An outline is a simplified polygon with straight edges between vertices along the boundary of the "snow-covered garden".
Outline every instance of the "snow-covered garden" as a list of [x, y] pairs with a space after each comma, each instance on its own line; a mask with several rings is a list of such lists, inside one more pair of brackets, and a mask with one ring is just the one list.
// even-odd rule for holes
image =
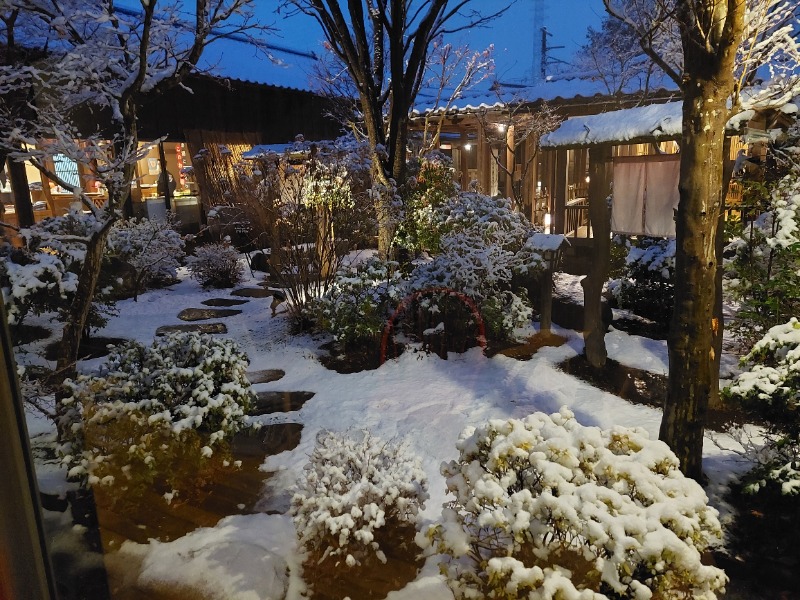
[[[378, 260], [373, 249], [352, 250], [337, 257], [338, 270], [306, 280], [320, 293], [309, 293], [287, 253], [282, 272], [255, 272], [228, 242], [198, 246], [183, 260], [184, 242], [164, 223], [122, 222], [109, 236], [108, 275], [90, 335], [120, 340], [108, 356], [84, 360], [58, 407], [40, 377], [45, 345], [58, 337], [58, 306], [74, 292], [74, 264], [82, 259], [75, 237], [91, 226], [90, 219], [73, 214], [33, 228], [24, 249], [10, 249], [2, 271], [4, 299], [13, 324], [41, 490], [48, 498], [75, 500], [77, 488], [93, 486], [98, 503], [100, 544], [93, 548], [84, 525], [74, 524], [66, 503], [46, 512], [56, 555], [71, 554], [73, 575], [105, 565], [112, 598], [181, 597], [240, 599], [354, 596], [391, 598], [554, 597], [720, 597], [726, 587], [747, 598], [753, 584], [719, 567], [736, 564], [733, 536], [738, 507], [730, 505], [730, 487], [743, 480], [747, 492], [780, 492], [791, 501], [797, 488], [796, 365], [799, 342], [797, 320], [773, 327], [745, 358], [749, 365], [724, 395], [739, 416], [738, 426], [710, 431], [704, 446], [705, 487], [681, 475], [675, 456], [657, 439], [662, 411], [602, 390], [564, 371], [562, 365], [583, 353], [582, 333], [555, 325], [559, 340], [519, 359], [505, 351], [539, 336], [535, 298], [544, 264], [540, 234], [504, 200], [473, 193], [438, 193], [451, 179], [426, 176], [451, 169], [446, 160], [434, 156], [419, 167], [416, 210], [405, 214], [402, 232], [417, 258], [404, 264]], [[255, 436], [282, 425], [302, 430], [294, 444], [261, 458], [251, 504], [238, 503], [202, 527], [188, 527], [180, 535], [140, 522], [146, 538], [120, 535], [110, 515], [191, 505], [213, 482], [242, 467], [228, 440], [246, 430]], [[628, 309], [659, 307], [645, 316], [665, 320], [675, 244], [647, 242], [626, 247], [627, 260], [608, 296], [620, 298], [617, 319], [645, 321]], [[751, 262], [744, 253], [782, 252], [796, 242], [799, 203], [794, 174], [775, 187], [772, 207], [731, 245], [731, 295], [758, 280], [738, 276]], [[609, 358], [627, 369], [667, 375], [667, 342], [628, 333], [612, 325], [605, 337]], [[582, 303], [580, 278], [560, 273], [555, 281], [556, 294]], [[721, 362], [728, 378], [738, 372], [736, 353], [727, 352]], [[381, 364], [379, 347], [391, 330], [389, 358]], [[772, 262], [791, 272], [788, 253]], [[773, 317], [761, 306], [759, 327]], [[296, 260], [321, 260], [306, 250]], [[284, 394], [283, 407], [264, 404]], [[307, 394], [295, 403], [294, 389]]]

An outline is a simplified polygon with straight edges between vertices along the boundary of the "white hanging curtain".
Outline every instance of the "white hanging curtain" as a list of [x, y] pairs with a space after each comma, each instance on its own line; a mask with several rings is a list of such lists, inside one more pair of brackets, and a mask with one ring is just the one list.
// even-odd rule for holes
[[634, 235], [645, 235], [661, 237], [675, 237], [674, 211], [678, 205], [678, 188], [680, 155], [655, 155], [653, 156], [619, 157], [614, 159], [612, 210], [611, 228], [613, 232]]

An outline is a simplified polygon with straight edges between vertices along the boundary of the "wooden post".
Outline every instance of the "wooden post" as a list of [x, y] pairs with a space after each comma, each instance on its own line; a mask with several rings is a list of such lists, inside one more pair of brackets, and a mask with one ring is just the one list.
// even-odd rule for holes
[[568, 150], [558, 149], [555, 154], [554, 177], [551, 206], [553, 211], [551, 215], [553, 226], [551, 233], [556, 233], [565, 234], [565, 215], [567, 192]]
[[468, 166], [469, 164], [467, 151], [465, 150], [465, 146], [468, 142], [468, 137], [465, 130], [461, 128], [460, 137], [461, 144], [459, 153], [461, 177], [460, 175], [461, 191], [467, 191], [470, 182], [469, 177], [469, 171]]
[[540, 332], [545, 333], [549, 333], [552, 325], [552, 303], [553, 281], [553, 268], [550, 266], [543, 272], [542, 282], [540, 290]]
[[610, 257], [610, 216], [606, 200], [611, 190], [612, 172], [612, 147], [609, 143], [589, 149], [589, 165], [590, 179], [588, 191], [589, 219], [593, 234], [592, 242], [593, 246], [592, 259], [588, 275], [581, 282], [584, 289], [584, 337], [586, 358], [593, 367], [600, 368], [606, 364], [607, 352], [605, 345], [605, 325], [602, 319], [602, 288], [608, 276]]
[[505, 160], [505, 165], [507, 172], [505, 182], [505, 197], [514, 199], [513, 185], [514, 183], [513, 178], [515, 174], [515, 163], [516, 159], [515, 152], [515, 138], [514, 127], [513, 125], [509, 125], [506, 130], [506, 138], [505, 143], [506, 147]]
[[30, 450], [22, 400], [18, 385], [13, 353], [4, 306], [0, 302], [0, 367], [4, 373], [0, 380], [0, 470], [4, 478], [0, 491], [0, 593], [1, 599], [24, 598], [28, 600], [53, 600], [57, 598], [55, 582], [47, 553], [46, 540], [39, 502], [39, 494]]
[[[7, 164], [10, 181], [13, 194], [15, 210], [20, 228], [31, 227], [34, 223], [34, 214], [32, 206], [31, 196], [24, 163], [8, 159]], [[43, 181], [43, 186], [48, 185]]]
[[161, 172], [159, 178], [159, 188], [163, 189], [164, 193], [165, 208], [168, 213], [171, 209], [171, 192], [169, 187], [169, 183], [166, 157], [165, 154], [163, 140], [158, 145], [159, 157]]

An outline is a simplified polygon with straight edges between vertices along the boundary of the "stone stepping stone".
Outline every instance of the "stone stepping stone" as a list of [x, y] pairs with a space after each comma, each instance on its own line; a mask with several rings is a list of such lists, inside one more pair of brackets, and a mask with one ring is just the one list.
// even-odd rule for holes
[[200, 308], [188, 308], [183, 310], [178, 314], [178, 318], [185, 321], [196, 321], [227, 317], [237, 315], [242, 313], [242, 311], [237, 309], [230, 309], [208, 308], [204, 309]]
[[244, 304], [250, 301], [248, 300], [237, 299], [227, 298], [213, 298], [201, 302], [201, 304], [208, 306], [215, 307], [230, 307]]
[[288, 450], [293, 450], [300, 442], [303, 425], [295, 423], [278, 424], [266, 425], [257, 430], [246, 430], [235, 435], [231, 442], [231, 449], [236, 457], [253, 456], [258, 457], [263, 461], [264, 455], [275, 455]]
[[307, 401], [313, 397], [316, 393], [307, 391], [293, 392], [268, 391], [270, 392], [258, 392], [256, 400], [254, 405], [250, 412], [251, 415], [256, 416], [270, 414], [280, 412], [289, 412], [299, 410], [303, 405]]
[[272, 290], [266, 289], [260, 287], [258, 288], [242, 288], [231, 291], [231, 295], [240, 297], [255, 298], [265, 298], [270, 297], [274, 294]]
[[161, 336], [169, 333], [182, 332], [197, 332], [203, 334], [222, 334], [227, 333], [227, 326], [223, 323], [193, 323], [191, 324], [161, 326], [156, 331], [156, 336]]
[[256, 371], [248, 372], [246, 375], [251, 384], [255, 385], [256, 384], [266, 383], [278, 380], [285, 376], [285, 371], [278, 369], [265, 369]]

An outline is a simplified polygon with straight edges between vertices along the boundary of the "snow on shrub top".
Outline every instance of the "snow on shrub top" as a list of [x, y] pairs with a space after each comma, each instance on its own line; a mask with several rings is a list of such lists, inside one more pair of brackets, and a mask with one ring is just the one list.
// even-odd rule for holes
[[416, 525], [420, 508], [428, 497], [426, 476], [418, 458], [410, 455], [405, 445], [381, 440], [365, 431], [341, 435], [328, 431], [321, 432], [304, 474], [298, 483], [299, 490], [293, 497], [291, 510], [301, 544], [321, 562], [328, 557], [345, 557], [345, 564], [351, 567], [358, 564], [372, 552], [383, 562], [387, 561], [376, 539], [379, 530], [405, 524]]
[[70, 476], [91, 476], [100, 464], [109, 460], [82, 435], [88, 428], [126, 419], [146, 426], [140, 438], [130, 440], [130, 447], [120, 448], [120, 452], [130, 454], [131, 459], [138, 457], [148, 466], [153, 462], [153, 455], [148, 446], [152, 432], [159, 430], [179, 439], [184, 431], [199, 430], [208, 436], [208, 445], [202, 450], [207, 455], [214, 444], [241, 429], [245, 423], [247, 411], [253, 399], [253, 393], [245, 372], [250, 361], [234, 341], [193, 333], [174, 333], [155, 340], [150, 348], [135, 342], [128, 342], [111, 353], [97, 375], [82, 375], [75, 381], [65, 382], [72, 395], [63, 400], [72, 437], [62, 449], [63, 460], [71, 466]]
[[673, 238], [659, 240], [645, 247], [631, 246], [628, 254], [626, 258], [626, 264], [630, 269], [637, 263], [638, 268], [642, 268], [651, 271], [659, 272], [664, 279], [671, 279], [675, 266], [676, 240]]
[[457, 598], [497, 597], [556, 598], [605, 598], [609, 596], [628, 598], [715, 598], [727, 580], [722, 570], [701, 564], [701, 554], [720, 534], [720, 524], [700, 485], [681, 474], [677, 458], [663, 442], [650, 440], [645, 430], [616, 427], [609, 430], [581, 426], [570, 411], [563, 407], [559, 414], [536, 413], [523, 420], [493, 420], [478, 428], [467, 427], [458, 443], [459, 459], [442, 465], [448, 489], [456, 497], [444, 510], [444, 522], [430, 529], [427, 536], [434, 550], [447, 556], [444, 569]]
[[782, 494], [791, 495], [800, 493], [800, 416], [798, 409], [800, 405], [800, 323], [797, 318], [793, 318], [787, 323], [772, 327], [742, 360], [752, 367], [738, 376], [730, 386], [723, 391], [723, 397], [766, 421], [765, 444], [759, 455], [754, 457], [757, 464], [753, 472], [749, 474], [745, 490], [752, 493], [757, 492], [771, 483], [778, 485]]
[[184, 242], [179, 233], [173, 229], [169, 222], [153, 219], [132, 219], [117, 222], [110, 231], [107, 244], [108, 251], [118, 256], [131, 265], [147, 280], [159, 278], [174, 278], [181, 259], [184, 255]]

